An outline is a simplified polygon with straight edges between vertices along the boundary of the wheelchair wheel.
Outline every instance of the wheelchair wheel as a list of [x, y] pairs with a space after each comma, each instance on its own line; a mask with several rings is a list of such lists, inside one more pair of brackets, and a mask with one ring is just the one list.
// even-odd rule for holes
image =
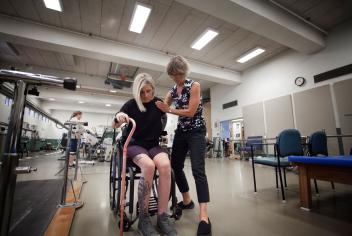
[[[123, 231], [125, 232], [129, 231], [132, 225], [132, 223], [129, 218], [128, 218], [126, 213], [124, 211], [123, 222]], [[118, 224], [120, 228], [120, 220], [118, 223]]]
[[114, 169], [113, 171], [115, 164], [115, 158], [113, 157], [110, 163], [110, 167], [109, 182], [109, 190], [110, 206], [111, 210], [114, 210], [116, 207], [115, 195], [116, 193], [115, 189], [116, 183], [116, 179], [114, 173]]
[[119, 155], [119, 150], [120, 149], [116, 148], [114, 154], [113, 152], [112, 157], [110, 163], [110, 178], [109, 189], [110, 203], [110, 207], [113, 211], [117, 212], [118, 206], [118, 202], [116, 198], [117, 188], [117, 184], [118, 166], [117, 159]]

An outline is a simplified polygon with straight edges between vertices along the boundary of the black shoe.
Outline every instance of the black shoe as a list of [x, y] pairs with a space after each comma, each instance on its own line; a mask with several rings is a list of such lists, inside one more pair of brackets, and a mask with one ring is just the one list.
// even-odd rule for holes
[[182, 202], [184, 201], [180, 201], [177, 205], [179, 208], [184, 209], [193, 209], [194, 207], [195, 206], [193, 201], [192, 201], [188, 204], [186, 205]]
[[209, 218], [208, 220], [209, 223], [208, 223], [205, 221], [204, 220], [199, 223], [197, 232], [197, 236], [210, 236], [212, 235], [211, 228], [211, 223]]

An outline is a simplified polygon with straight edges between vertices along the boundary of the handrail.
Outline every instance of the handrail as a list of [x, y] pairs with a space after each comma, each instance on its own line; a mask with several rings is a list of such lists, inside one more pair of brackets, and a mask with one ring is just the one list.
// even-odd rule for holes
[[[18, 161], [18, 155], [17, 151], [19, 147], [19, 143], [22, 132], [22, 129], [24, 109], [26, 105], [46, 116], [64, 127], [62, 123], [53, 118], [34, 104], [26, 99], [28, 86], [29, 85], [33, 86], [40, 85], [61, 86], [66, 89], [75, 90], [77, 82], [75, 79], [69, 78], [62, 78], [51, 76], [30, 73], [10, 70], [0, 70], [0, 80], [1, 90], [9, 96], [13, 98], [14, 102], [11, 108], [11, 117], [8, 128], [4, 150], [1, 157], [0, 186], [0, 235], [8, 235], [9, 231], [12, 210], [16, 185], [17, 174], [20, 173], [17, 171]], [[3, 82], [9, 82], [15, 84], [14, 90], [5, 87]]]
[[[67, 130], [68, 128], [61, 122], [44, 111], [32, 102], [29, 100], [27, 98], [25, 103], [27, 107], [39, 113], [50, 120], [59, 125]], [[12, 99], [14, 98], [14, 94], [13, 89], [3, 85], [4, 84], [0, 84], [0, 93]]]
[[70, 78], [69, 77], [63, 78], [58, 77], [54, 76], [45, 75], [19, 71], [11, 70], [0, 69], [0, 79], [5, 82], [10, 82], [12, 83], [21, 80], [28, 84], [37, 85], [44, 85], [42, 84], [48, 85], [61, 86], [66, 89], [72, 90], [76, 90], [76, 86], [77, 82], [76, 79]]

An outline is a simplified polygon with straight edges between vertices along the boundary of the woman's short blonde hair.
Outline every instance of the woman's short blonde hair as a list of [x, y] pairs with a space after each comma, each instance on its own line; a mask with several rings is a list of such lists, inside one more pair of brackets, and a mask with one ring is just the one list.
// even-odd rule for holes
[[153, 91], [153, 97], [155, 93], [155, 83], [153, 79], [150, 74], [144, 73], [139, 73], [135, 78], [133, 84], [133, 96], [136, 102], [138, 107], [141, 112], [145, 112], [146, 110], [141, 99], [141, 98], [140, 94], [142, 89], [145, 85], [149, 85], [152, 87]]
[[187, 60], [183, 57], [179, 55], [178, 55], [171, 57], [169, 64], [168, 62], [167, 68], [166, 70], [168, 75], [170, 75], [183, 74], [187, 76], [189, 73], [189, 64]]

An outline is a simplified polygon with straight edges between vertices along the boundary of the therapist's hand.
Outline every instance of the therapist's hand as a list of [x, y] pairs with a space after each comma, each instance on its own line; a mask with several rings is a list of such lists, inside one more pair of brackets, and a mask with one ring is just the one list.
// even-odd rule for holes
[[162, 111], [166, 113], [170, 113], [171, 111], [170, 107], [168, 107], [170, 106], [161, 101], [157, 101], [156, 103], [155, 101], [156, 106]]

